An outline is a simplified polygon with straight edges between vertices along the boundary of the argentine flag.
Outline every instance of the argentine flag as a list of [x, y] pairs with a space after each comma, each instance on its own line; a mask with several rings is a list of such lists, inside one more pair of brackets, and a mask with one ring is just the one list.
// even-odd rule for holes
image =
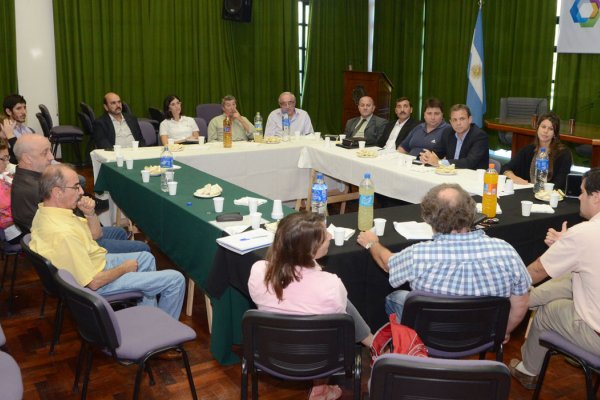
[[484, 72], [483, 59], [484, 61], [483, 45], [482, 14], [480, 5], [473, 36], [467, 73], [468, 77], [467, 104], [471, 111], [473, 122], [480, 127], [483, 127], [483, 115], [486, 110]]

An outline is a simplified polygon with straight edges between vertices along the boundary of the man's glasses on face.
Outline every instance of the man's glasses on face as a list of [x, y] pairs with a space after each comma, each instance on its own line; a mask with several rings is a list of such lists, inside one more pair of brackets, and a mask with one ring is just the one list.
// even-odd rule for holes
[[81, 189], [81, 185], [78, 183], [72, 186], [67, 186], [61, 187], [64, 189], [72, 189], [78, 191]]
[[283, 101], [279, 102], [279, 105], [282, 106], [293, 106], [295, 103], [295, 101], [291, 101], [285, 102], [286, 101]]

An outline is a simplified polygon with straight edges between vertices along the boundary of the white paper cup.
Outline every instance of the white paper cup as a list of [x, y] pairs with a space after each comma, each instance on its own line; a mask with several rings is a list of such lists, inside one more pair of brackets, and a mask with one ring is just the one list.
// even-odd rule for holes
[[505, 185], [504, 188], [504, 193], [507, 194], [514, 194], [514, 184], [512, 180], [510, 179], [506, 179]]
[[132, 170], [133, 169], [134, 161], [132, 158], [128, 158], [125, 160], [126, 166], [126, 167], [128, 170]]
[[198, 141], [199, 144], [202, 145], [205, 143], [206, 137], [202, 136], [199, 136]]
[[258, 202], [258, 200], [259, 199], [250, 197], [248, 200], [249, 213], [250, 215], [257, 212]]
[[327, 137], [325, 137], [325, 147], [328, 148], [329, 148], [331, 144], [331, 140], [329, 136]]
[[362, 140], [358, 142], [359, 148], [360, 149], [364, 149], [366, 144], [366, 141]]
[[150, 179], [150, 171], [146, 170], [141, 170], [142, 178], [143, 183], [149, 183]]
[[171, 138], [168, 139], [168, 144], [169, 146], [175, 144], [175, 139]]
[[132, 141], [132, 146], [131, 146], [134, 150], [139, 148], [139, 141]]
[[314, 132], [314, 136], [316, 140], [320, 140], [321, 136], [321, 132]]
[[545, 183], [544, 186], [544, 190], [547, 192], [552, 192], [554, 189], [554, 183]]
[[258, 212], [252, 212], [250, 215], [250, 220], [252, 229], [259, 229], [260, 227], [262, 217], [262, 213]]
[[174, 196], [176, 195], [177, 191], [177, 186], [178, 182], [174, 181], [170, 181], [166, 184], [168, 184], [168, 189], [169, 195]]
[[342, 142], [345, 138], [346, 140], [346, 136], [345, 134], [341, 134], [340, 136], [339, 134], [339, 141]]
[[386, 220], [387, 219], [380, 218], [376, 218], [373, 220], [375, 228], [375, 232], [377, 236], [383, 236], [385, 230]]
[[559, 198], [559, 194], [556, 192], [552, 192], [550, 196], [550, 200], [549, 203], [552, 208], [556, 208], [558, 206]]
[[280, 200], [274, 200], [273, 203], [273, 207], [271, 217], [273, 219], [278, 220], [282, 219], [284, 215], [283, 212], [282, 205], [282, 201]]
[[213, 200], [215, 211], [215, 212], [219, 213], [223, 212], [224, 198], [225, 197], [214, 197]]
[[334, 241], [336, 246], [343, 246], [345, 241], [345, 228], [341, 227], [336, 227], [334, 230]]
[[503, 193], [505, 190], [506, 179], [507, 179], [506, 175], [498, 175], [498, 181], [497, 192], [499, 193]]
[[119, 154], [116, 158], [116, 161], [117, 167], [123, 167], [124, 163], [124, 157], [120, 155]]
[[533, 203], [532, 201], [521, 201], [522, 215], [523, 216], [530, 216]]

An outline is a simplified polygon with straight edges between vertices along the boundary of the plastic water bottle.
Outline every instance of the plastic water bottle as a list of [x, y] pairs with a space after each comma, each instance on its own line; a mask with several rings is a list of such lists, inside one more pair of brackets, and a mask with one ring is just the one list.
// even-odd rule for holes
[[263, 135], [263, 121], [262, 117], [259, 112], [257, 112], [254, 118], [255, 138], [255, 142], [257, 137], [262, 139]]
[[172, 179], [173, 169], [173, 156], [168, 147], [169, 146], [164, 146], [163, 152], [162, 152], [160, 157], [161, 177], [161, 189], [164, 193], [168, 191], [168, 181]]
[[312, 186], [311, 199], [311, 212], [327, 216], [327, 205], [328, 189], [327, 185], [324, 181], [322, 173], [317, 173], [315, 181]]
[[533, 190], [534, 194], [544, 190], [544, 185], [547, 181], [549, 165], [548, 155], [545, 148], [541, 148], [536, 158], [535, 165], [535, 180]]
[[498, 174], [494, 167], [494, 164], [490, 163], [489, 168], [484, 175], [484, 183], [482, 201], [482, 213], [486, 215], [489, 218], [493, 218], [496, 216], [497, 200]]
[[365, 173], [364, 178], [361, 182], [359, 188], [359, 200], [358, 223], [358, 229], [361, 231], [367, 231], [373, 227], [374, 191], [375, 193], [374, 185], [371, 179], [371, 173]]
[[282, 126], [283, 130], [282, 135], [282, 141], [289, 141], [290, 135], [290, 121], [287, 112], [283, 114], [282, 121]]

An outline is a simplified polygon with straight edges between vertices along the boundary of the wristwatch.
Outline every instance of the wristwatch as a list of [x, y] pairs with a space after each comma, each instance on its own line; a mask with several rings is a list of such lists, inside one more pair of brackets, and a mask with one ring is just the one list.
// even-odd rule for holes
[[377, 240], [373, 241], [369, 241], [365, 246], [364, 245], [365, 249], [369, 250], [373, 245], [374, 244], [380, 242]]

